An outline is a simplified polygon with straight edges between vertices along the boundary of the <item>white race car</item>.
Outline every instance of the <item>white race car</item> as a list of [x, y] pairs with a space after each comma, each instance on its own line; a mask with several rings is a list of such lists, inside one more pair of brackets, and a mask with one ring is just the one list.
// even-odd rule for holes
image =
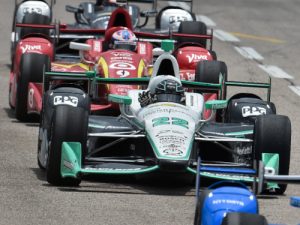
[[[224, 81], [222, 73], [216, 73], [219, 77], [219, 83], [209, 83], [186, 81], [180, 81], [179, 68], [175, 57], [165, 52], [155, 62], [151, 78], [100, 78], [93, 72], [84, 74], [45, 72], [46, 80], [53, 79], [65, 79], [69, 81], [65, 86], [58, 85], [45, 93], [43, 102], [42, 121], [40, 125], [38, 161], [41, 168], [45, 168], [48, 182], [55, 185], [69, 184], [76, 185], [80, 183], [82, 175], [91, 173], [96, 174], [136, 174], [160, 171], [183, 174], [188, 173], [196, 174], [198, 164], [197, 159], [200, 154], [205, 171], [201, 172], [201, 176], [219, 179], [237, 180], [252, 183], [258, 169], [258, 161], [263, 161], [267, 174], [275, 174], [286, 175], [289, 171], [291, 127], [288, 117], [275, 114], [271, 101], [264, 101], [251, 94], [252, 97], [242, 98], [226, 100], [222, 98], [225, 87], [230, 85], [252, 87], [264, 87], [270, 89], [270, 84]], [[130, 90], [127, 96], [109, 95], [108, 98], [111, 103], [120, 106], [120, 115], [111, 116], [95, 115], [90, 114], [90, 98], [100, 86], [106, 85], [109, 89], [114, 83], [123, 84], [124, 88], [128, 84], [143, 87], [148, 84], [147, 89]], [[84, 92], [80, 87], [72, 85], [71, 79], [79, 80], [81, 78], [90, 80], [89, 93]], [[266, 190], [273, 190], [277, 193], [284, 193], [286, 185], [272, 183], [266, 186]], [[202, 93], [209, 91], [219, 93], [219, 99], [205, 102]], [[220, 110], [224, 112], [223, 121], [217, 123], [215, 113]], [[203, 114], [204, 108], [212, 111], [209, 117], [204, 118]], [[212, 76], [211, 72], [200, 76]], [[244, 112], [250, 105], [250, 111]]]

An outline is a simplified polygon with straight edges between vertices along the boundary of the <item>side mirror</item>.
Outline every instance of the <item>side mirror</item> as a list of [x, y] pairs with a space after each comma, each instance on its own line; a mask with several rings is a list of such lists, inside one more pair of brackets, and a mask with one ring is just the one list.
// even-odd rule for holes
[[92, 49], [92, 46], [88, 44], [74, 42], [70, 42], [69, 47], [71, 49], [77, 50], [88, 51]]
[[211, 110], [223, 109], [227, 107], [228, 103], [228, 101], [226, 100], [210, 100], [212, 101], [207, 101], [205, 104], [205, 108]]
[[113, 94], [109, 94], [108, 98], [108, 102], [109, 101], [120, 104], [127, 105], [131, 105], [132, 101], [132, 99], [128, 96], [117, 95]]

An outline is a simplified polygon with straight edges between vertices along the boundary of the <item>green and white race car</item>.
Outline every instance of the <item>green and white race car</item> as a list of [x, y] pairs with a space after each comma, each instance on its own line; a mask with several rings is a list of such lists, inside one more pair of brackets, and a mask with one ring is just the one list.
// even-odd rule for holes
[[[266, 102], [251, 94], [240, 94], [228, 100], [224, 99], [227, 86], [234, 86], [264, 88], [268, 89], [270, 94], [271, 83], [251, 83], [232, 81], [226, 81], [222, 73], [213, 68], [214, 73], [203, 69], [202, 80], [219, 80], [213, 83], [203, 82], [181, 81], [177, 61], [170, 53], [163, 53], [155, 62], [151, 78], [103, 78], [97, 77], [95, 71], [85, 74], [45, 72], [46, 81], [65, 78], [69, 80], [69, 84], [54, 86], [44, 94], [42, 118], [39, 135], [38, 163], [41, 168], [46, 169], [47, 181], [54, 185], [78, 185], [85, 174], [139, 174], [159, 171], [182, 174], [187, 173], [196, 174], [199, 154], [201, 158], [201, 164], [204, 169], [201, 173], [202, 177], [253, 182], [258, 176], [258, 171], [265, 170], [264, 175], [288, 175], [289, 171], [291, 136], [291, 124], [288, 116], [276, 115], [276, 109], [269, 96]], [[90, 99], [99, 85], [129, 84], [147, 88], [128, 91], [128, 96], [112, 95], [107, 96], [109, 101], [120, 106], [120, 115], [95, 115], [90, 113]], [[276, 193], [284, 193], [287, 184], [268, 183], [263, 190]], [[72, 84], [71, 79], [77, 80], [82, 79], [89, 80], [89, 93], [84, 92], [81, 88]], [[202, 93], [212, 92], [217, 94], [218, 98], [210, 101], [205, 101]], [[206, 64], [205, 68], [222, 63], [217, 61], [202, 61], [198, 64]], [[203, 115], [204, 109], [212, 111], [207, 119]], [[212, 79], [211, 76], [218, 76], [218, 79]]]

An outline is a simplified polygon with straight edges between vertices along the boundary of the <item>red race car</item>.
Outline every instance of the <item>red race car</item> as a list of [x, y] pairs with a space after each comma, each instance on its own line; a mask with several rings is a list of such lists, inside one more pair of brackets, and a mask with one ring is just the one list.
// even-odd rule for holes
[[[163, 52], [157, 45], [163, 39], [173, 39], [176, 44], [174, 50], [170, 49], [178, 60], [182, 78], [189, 80], [196, 80], [206, 82], [213, 82], [209, 80], [202, 80], [200, 73], [215, 72], [207, 67], [205, 63], [197, 63], [206, 60], [211, 61], [217, 57], [212, 50], [206, 50], [206, 39], [212, 40], [212, 35], [206, 35], [206, 27], [202, 22], [188, 21], [182, 22], [177, 33], [162, 34], [138, 31], [133, 31], [130, 15], [124, 8], [120, 7], [112, 13], [107, 29], [72, 29], [64, 25], [45, 25], [21, 24], [16, 26], [48, 30], [52, 30], [49, 35], [32, 33], [25, 36], [18, 42], [10, 75], [9, 92], [9, 104], [15, 111], [16, 118], [21, 121], [26, 119], [29, 113], [41, 113], [43, 92], [50, 88], [43, 71], [65, 72], [67, 78], [49, 85], [79, 85], [83, 88], [90, 88], [89, 82], [74, 78], [71, 73], [84, 73], [91, 70], [97, 70], [100, 76], [113, 78], [140, 77], [151, 74], [152, 65], [157, 55]], [[115, 85], [105, 85], [92, 92], [96, 94], [90, 110], [99, 110], [110, 109], [114, 106], [107, 102], [106, 96], [111, 93], [125, 95], [131, 88], [135, 90], [136, 86]], [[216, 93], [205, 98], [218, 98]], [[220, 62], [216, 67], [219, 73], [220, 66]]]

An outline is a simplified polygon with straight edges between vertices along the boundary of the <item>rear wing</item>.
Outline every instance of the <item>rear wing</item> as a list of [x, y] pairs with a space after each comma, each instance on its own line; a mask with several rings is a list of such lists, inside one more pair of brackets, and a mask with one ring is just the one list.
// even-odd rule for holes
[[[105, 33], [106, 29], [87, 29], [71, 28], [64, 24], [38, 25], [40, 24], [16, 24], [16, 27], [27, 28], [46, 29], [53, 30], [53, 34], [51, 36], [55, 42], [58, 43], [60, 39], [72, 39], [73, 36], [75, 40], [76, 39], [95, 38], [103, 37]], [[209, 49], [212, 50], [213, 46], [213, 33], [205, 35], [193, 34], [187, 34], [175, 32], [161, 33], [156, 33], [153, 29], [153, 32], [133, 31], [136, 36], [143, 41], [154, 42], [181, 37], [193, 38], [210, 40], [210, 45]]]
[[[157, 4], [159, 1], [164, 2], [170, 1], [168, 0], [118, 0], [118, 2], [129, 2], [146, 3], [152, 3], [153, 6], [152, 7], [153, 9], [157, 9]], [[193, 5], [193, 0], [173, 0], [171, 1], [177, 3], [177, 4], [181, 2], [184, 3], [189, 3], [190, 5], [190, 10], [192, 13]]]
[[[70, 28], [65, 24], [53, 24], [49, 25], [31, 24], [16, 24], [17, 27], [25, 28], [48, 29], [55, 30], [55, 34], [88, 34], [97, 36], [102, 35], [104, 35], [106, 29], [86, 29]], [[213, 35], [212, 34], [204, 35], [192, 34], [188, 34], [173, 32], [167, 34], [161, 33], [150, 32], [136, 31], [132, 31], [139, 37], [144, 37], [162, 39], [169, 39], [172, 37], [186, 37], [203, 39], [207, 39], [211, 40], [213, 39]]]

